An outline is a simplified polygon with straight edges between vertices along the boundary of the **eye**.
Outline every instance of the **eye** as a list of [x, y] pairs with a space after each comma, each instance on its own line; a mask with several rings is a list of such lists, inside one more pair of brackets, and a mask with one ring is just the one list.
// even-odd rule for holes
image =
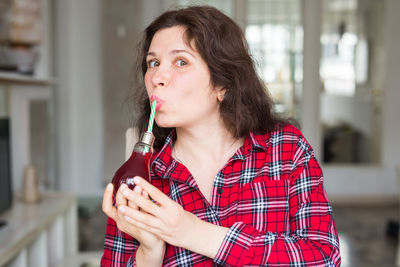
[[149, 68], [153, 68], [159, 66], [159, 62], [157, 60], [153, 59], [148, 61], [147, 62], [147, 67]]
[[178, 61], [177, 59], [176, 65], [180, 67], [181, 67], [188, 64], [187, 63], [187, 62], [181, 59], [179, 59]]

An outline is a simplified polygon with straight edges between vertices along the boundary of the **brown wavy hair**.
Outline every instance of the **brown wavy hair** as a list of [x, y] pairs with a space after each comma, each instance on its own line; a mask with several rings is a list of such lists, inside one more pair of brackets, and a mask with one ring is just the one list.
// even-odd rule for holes
[[[158, 30], [175, 26], [182, 26], [186, 27], [185, 42], [189, 45], [194, 41], [195, 48], [209, 67], [211, 85], [225, 88], [225, 94], [223, 100], [220, 104], [220, 114], [226, 127], [235, 138], [247, 137], [250, 132], [259, 133], [268, 133], [283, 125], [284, 121], [278, 118], [272, 110], [273, 103], [267, 92], [267, 90], [257, 75], [252, 59], [249, 54], [246, 40], [240, 27], [230, 18], [214, 7], [206, 6], [193, 6], [180, 9], [168, 11], [160, 15], [145, 29], [143, 39], [139, 45], [139, 51], [137, 61], [137, 73], [142, 85], [137, 87], [134, 98], [138, 116], [136, 124], [139, 134], [146, 131], [150, 112], [149, 101], [144, 84], [144, 76], [147, 70], [146, 57], [153, 37]], [[154, 148], [161, 149], [166, 138], [172, 128], [162, 128], [154, 125], [153, 132], [156, 138]]]

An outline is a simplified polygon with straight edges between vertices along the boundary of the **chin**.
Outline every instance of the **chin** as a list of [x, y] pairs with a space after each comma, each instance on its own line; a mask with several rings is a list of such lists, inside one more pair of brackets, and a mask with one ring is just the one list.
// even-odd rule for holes
[[176, 127], [176, 124], [173, 123], [165, 120], [160, 119], [156, 119], [156, 123], [159, 127], [166, 128], [171, 128]]

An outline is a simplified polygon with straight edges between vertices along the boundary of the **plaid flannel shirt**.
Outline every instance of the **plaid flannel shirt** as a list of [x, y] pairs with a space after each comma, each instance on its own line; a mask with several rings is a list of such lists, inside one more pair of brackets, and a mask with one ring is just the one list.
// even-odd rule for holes
[[[251, 133], [245, 140], [244, 144], [217, 174], [213, 183], [211, 204], [204, 198], [189, 170], [171, 157], [171, 148], [176, 136], [174, 132], [167, 138], [164, 146], [160, 152], [154, 155], [151, 167], [152, 184], [178, 203], [204, 221], [230, 228], [215, 258], [211, 259], [185, 249], [167, 244], [162, 266], [336, 266], [340, 266], [339, 242], [331, 206], [323, 186], [323, 174], [312, 149], [299, 130], [289, 124], [281, 129], [268, 134], [260, 135]], [[135, 266], [135, 254], [139, 244], [136, 240], [118, 230], [113, 219], [108, 219], [105, 241], [104, 254], [101, 261], [101, 266]]]

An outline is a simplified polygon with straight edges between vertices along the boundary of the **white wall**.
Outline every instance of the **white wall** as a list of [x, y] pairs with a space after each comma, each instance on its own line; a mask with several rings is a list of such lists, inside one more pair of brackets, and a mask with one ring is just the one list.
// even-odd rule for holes
[[134, 117], [133, 110], [132, 87], [134, 83], [133, 76], [136, 55], [136, 47], [140, 39], [142, 31], [154, 18], [162, 12], [162, 5], [157, 1], [141, 1], [113, 0], [113, 1], [103, 1], [102, 24], [102, 56], [104, 61], [102, 82], [103, 88], [103, 109], [104, 115], [103, 119], [104, 157], [104, 172], [102, 177], [105, 184], [110, 182], [115, 172], [124, 163], [125, 139], [125, 132], [132, 124]]
[[55, 51], [57, 88], [56, 93], [57, 128], [58, 135], [57, 146], [59, 181], [59, 188], [63, 190], [72, 191], [80, 195], [100, 195], [104, 189], [101, 181], [103, 170], [102, 122], [103, 112], [102, 106], [101, 61], [101, 1], [95, 0], [87, 0], [83, 1], [77, 0], [57, 0], [55, 6], [56, 30], [55, 28], [56, 47]]
[[[102, 1], [96, 0], [57, 0], [55, 7], [56, 28], [55, 32], [56, 40], [56, 75], [58, 85], [56, 91], [57, 128], [58, 136], [57, 145], [59, 186], [61, 190], [73, 191], [79, 195], [102, 195], [104, 188], [104, 181], [111, 171], [104, 171], [104, 104], [107, 99], [102, 99], [103, 93], [102, 56], [102, 36], [103, 32], [102, 25]], [[143, 23], [135, 27], [143, 29], [153, 18], [161, 13], [163, 9], [162, 1], [134, 0], [140, 10], [132, 10], [132, 15], [141, 15]], [[115, 138], [125, 139], [125, 133], [115, 134]], [[123, 160], [125, 150], [121, 149], [120, 153]], [[128, 91], [130, 84], [126, 84], [126, 93]], [[126, 58], [132, 55], [127, 53]], [[124, 23], [123, 18], [120, 23]]]
[[321, 83], [319, 79], [319, 67], [321, 50], [320, 39], [322, 16], [322, 1], [304, 0], [302, 8], [304, 35], [303, 64], [303, 93], [301, 118], [302, 132], [312, 146], [318, 158], [320, 158], [321, 150], [320, 140], [322, 135], [320, 120], [320, 115], [319, 94], [321, 87]]

